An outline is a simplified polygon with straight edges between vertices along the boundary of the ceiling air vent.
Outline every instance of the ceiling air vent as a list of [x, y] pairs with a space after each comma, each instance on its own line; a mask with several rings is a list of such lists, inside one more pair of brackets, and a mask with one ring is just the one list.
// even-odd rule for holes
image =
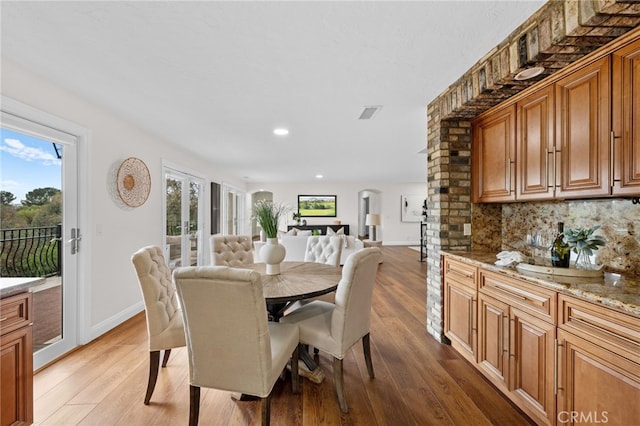
[[376, 106], [365, 106], [362, 112], [359, 117], [360, 120], [368, 120], [373, 118], [373, 116], [383, 107], [380, 105]]

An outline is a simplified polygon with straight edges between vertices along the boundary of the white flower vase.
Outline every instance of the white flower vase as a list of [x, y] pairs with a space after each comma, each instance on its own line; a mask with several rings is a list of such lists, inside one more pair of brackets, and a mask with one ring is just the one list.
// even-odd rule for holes
[[277, 238], [267, 238], [267, 242], [261, 249], [259, 254], [261, 259], [266, 265], [266, 275], [276, 275], [280, 274], [280, 264], [284, 259], [286, 254], [285, 247], [279, 243]]

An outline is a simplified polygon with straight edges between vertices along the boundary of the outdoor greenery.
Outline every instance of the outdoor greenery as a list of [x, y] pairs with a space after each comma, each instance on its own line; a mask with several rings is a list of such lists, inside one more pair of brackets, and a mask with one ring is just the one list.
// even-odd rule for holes
[[0, 218], [2, 229], [33, 227], [50, 226], [59, 224], [62, 220], [62, 194], [60, 190], [55, 188], [48, 187], [46, 188], [37, 188], [27, 193], [24, 200], [19, 204], [13, 204], [16, 199], [15, 195], [7, 191], [0, 191]]
[[[166, 235], [173, 236], [182, 234], [181, 214], [182, 202], [182, 181], [174, 179], [167, 179], [166, 183], [167, 187], [166, 192]], [[189, 225], [190, 229], [185, 233], [195, 232], [197, 230], [198, 198], [198, 185], [194, 183], [190, 186], [189, 193]]]
[[277, 233], [280, 219], [285, 216], [289, 209], [288, 207], [283, 204], [265, 200], [258, 200], [254, 206], [254, 212], [257, 223], [263, 229], [266, 234], [267, 238], [277, 238]]

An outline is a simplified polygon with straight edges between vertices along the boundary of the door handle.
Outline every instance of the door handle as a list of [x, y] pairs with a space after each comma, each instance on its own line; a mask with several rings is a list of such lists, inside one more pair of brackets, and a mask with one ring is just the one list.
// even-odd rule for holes
[[71, 246], [71, 254], [73, 255], [78, 253], [79, 249], [79, 243], [82, 238], [80, 234], [80, 230], [77, 228], [71, 228], [71, 237], [67, 242], [72, 245]]

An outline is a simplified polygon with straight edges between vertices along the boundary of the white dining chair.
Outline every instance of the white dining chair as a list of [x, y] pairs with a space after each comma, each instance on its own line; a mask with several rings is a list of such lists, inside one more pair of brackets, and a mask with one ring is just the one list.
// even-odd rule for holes
[[219, 266], [181, 268], [174, 272], [174, 278], [181, 303], [187, 340], [189, 367], [190, 401], [189, 425], [194, 426], [198, 424], [201, 387], [212, 388], [261, 397], [262, 403], [262, 425], [268, 425], [270, 417], [270, 397], [273, 386], [291, 360], [292, 391], [296, 395], [299, 391], [298, 362], [298, 348], [299, 334], [297, 325], [268, 322], [260, 274], [252, 270]]
[[156, 246], [147, 246], [134, 253], [131, 259], [136, 271], [145, 307], [149, 349], [150, 354], [148, 383], [144, 403], [148, 405], [156, 384], [159, 369], [160, 357], [160, 351], [164, 350], [164, 354], [161, 367], [166, 367], [172, 348], [185, 347], [186, 343], [181, 312], [172, 278], [171, 271], [166, 263], [161, 248]]
[[230, 235], [214, 235], [210, 237], [211, 264], [218, 266], [239, 266], [246, 264], [254, 263], [253, 248], [252, 238], [248, 236]]
[[338, 267], [340, 263], [343, 243], [343, 239], [338, 236], [310, 236], [307, 240], [304, 259], [305, 262], [310, 262], [321, 263], [331, 265]]
[[333, 303], [316, 300], [290, 312], [280, 319], [281, 324], [298, 324], [300, 331], [300, 344], [312, 346], [331, 355], [333, 359], [333, 366], [336, 391], [341, 411], [347, 413], [348, 407], [344, 394], [343, 360], [347, 352], [357, 341], [362, 340], [366, 365], [370, 378], [374, 378], [374, 373], [370, 348], [370, 315], [373, 291], [381, 250], [376, 247], [363, 249], [350, 255], [343, 268], [342, 277], [338, 285]]

